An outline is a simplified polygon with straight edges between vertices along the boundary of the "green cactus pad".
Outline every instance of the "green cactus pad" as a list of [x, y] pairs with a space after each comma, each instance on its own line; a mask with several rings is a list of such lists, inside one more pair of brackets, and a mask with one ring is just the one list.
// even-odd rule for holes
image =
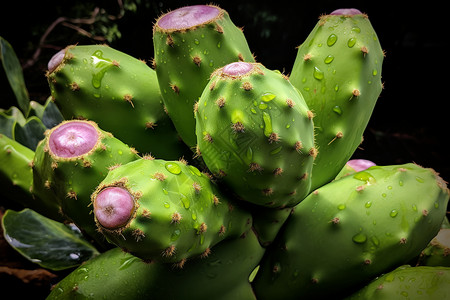
[[121, 299], [165, 299], [169, 300], [182, 299], [208, 299], [227, 300], [231, 299], [248, 300], [256, 300], [249, 282], [249, 276], [261, 258], [264, 252], [253, 232], [249, 231], [243, 238], [237, 238], [224, 241], [215, 246], [209, 257], [192, 259], [183, 269], [175, 269], [170, 265], [159, 263], [146, 263], [129, 253], [125, 253], [118, 248], [112, 249], [87, 262], [72, 272], [55, 286], [47, 299], [85, 299], [92, 298]]
[[429, 300], [434, 299], [439, 300], [448, 299], [449, 295], [450, 277], [450, 268], [446, 267], [429, 267], [425, 266], [419, 267], [412, 267], [408, 265], [404, 265], [399, 267], [392, 271], [374, 280], [363, 289], [344, 299], [349, 300], [356, 300], [360, 299], [368, 300], [403, 299], [418, 299]]
[[414, 164], [405, 164], [392, 166], [376, 166], [332, 182], [318, 189], [296, 206], [294, 212], [286, 222], [261, 263], [261, 267], [254, 283], [255, 291], [258, 299], [295, 299], [316, 297], [320, 298], [335, 297], [371, 280], [375, 277], [417, 257], [439, 230], [446, 212], [449, 196], [449, 192], [445, 183], [432, 169], [426, 169]]
[[418, 265], [429, 266], [437, 266], [450, 267], [450, 228], [441, 228], [437, 235], [433, 238], [429, 244], [422, 252], [418, 261]]
[[250, 51], [242, 30], [234, 25], [226, 11], [214, 5], [193, 5], [179, 8], [161, 16], [156, 22], [153, 29], [154, 59], [154, 64], [165, 106], [171, 119], [184, 142], [190, 147], [195, 147], [196, 143], [195, 126], [193, 107], [200, 96], [214, 70], [229, 63], [237, 61], [255, 61]]
[[193, 166], [188, 165], [183, 161], [174, 161], [156, 160], [152, 158], [142, 158], [111, 170], [92, 195], [92, 200], [95, 218], [98, 228], [107, 238], [111, 242], [142, 259], [173, 263], [179, 267], [183, 266], [186, 260], [194, 256], [207, 256], [214, 245], [227, 238], [240, 236], [251, 227], [251, 215], [233, 204], [217, 190], [208, 177]]
[[329, 15], [321, 16], [317, 24], [304, 42], [299, 46], [297, 56], [291, 73], [290, 80], [295, 87], [302, 93], [308, 106], [315, 115], [314, 121], [315, 127], [315, 141], [318, 148], [318, 155], [314, 163], [311, 189], [313, 190], [333, 180], [361, 143], [363, 134], [382, 89], [381, 76], [384, 55], [377, 36], [367, 16], [355, 9], [350, 10], [338, 10]]
[[116, 137], [142, 153], [150, 153], [154, 156], [169, 159], [177, 159], [190, 152], [180, 140], [170, 119], [165, 112], [157, 79], [156, 72], [144, 62], [122, 52], [105, 45], [70, 45], [57, 54], [49, 61], [47, 76], [53, 99], [66, 119], [80, 118], [95, 121], [102, 129], [112, 133]]
[[230, 187], [232, 191], [244, 200], [256, 204], [269, 207], [294, 206], [306, 196], [310, 187], [311, 171], [316, 153], [314, 139], [312, 115], [302, 97], [282, 74], [268, 69], [257, 63], [235, 62], [218, 69], [212, 74], [210, 82], [204, 91], [196, 107], [198, 153], [212, 173]]
[[108, 132], [101, 130], [94, 121], [70, 120], [72, 121], [64, 121], [46, 132], [46, 137], [39, 143], [35, 153], [33, 172], [33, 192], [45, 199], [52, 199], [61, 206], [63, 214], [72, 221], [89, 236], [93, 237], [99, 242], [104, 242], [104, 237], [97, 232], [92, 211], [90, 196], [96, 187], [107, 174], [110, 168], [126, 163], [139, 158], [135, 150], [114, 137]]

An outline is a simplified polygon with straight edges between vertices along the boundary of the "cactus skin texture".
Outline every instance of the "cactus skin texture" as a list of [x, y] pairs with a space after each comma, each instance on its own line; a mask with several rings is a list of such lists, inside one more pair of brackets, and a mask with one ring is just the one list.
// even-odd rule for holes
[[2, 188], [1, 196], [13, 202], [18, 203], [24, 207], [28, 207], [54, 220], [63, 221], [64, 219], [60, 213], [60, 208], [59, 204], [46, 198], [41, 199], [32, 193], [33, 181], [33, 176], [32, 163], [35, 155], [34, 151], [5, 135], [0, 134], [0, 181]]
[[197, 105], [196, 110], [198, 152], [211, 172], [225, 183], [243, 200], [259, 205], [273, 208], [294, 206], [306, 196], [310, 188], [311, 174], [314, 159], [317, 153], [314, 143], [314, 132], [312, 116], [302, 97], [284, 76], [278, 72], [270, 70], [258, 63], [235, 62], [218, 69], [214, 72]]
[[296, 207], [262, 260], [260, 269], [254, 281], [255, 293], [259, 299], [301, 299], [334, 297], [369, 281], [373, 278], [399, 265], [405, 264], [419, 255], [439, 230], [445, 215], [449, 197], [449, 192], [445, 183], [432, 169], [426, 169], [414, 164], [405, 164], [392, 166], [376, 166], [332, 182], [314, 191]]
[[90, 299], [98, 297], [108, 299], [165, 299], [169, 300], [184, 299], [211, 299], [212, 294], [214, 299], [223, 300], [233, 299], [246, 300], [256, 300], [249, 282], [249, 275], [256, 266], [264, 253], [264, 249], [260, 246], [253, 232], [249, 231], [244, 237], [224, 241], [214, 247], [210, 256], [203, 258], [195, 258], [182, 269], [175, 269], [170, 265], [156, 262], [146, 263], [129, 253], [125, 253], [118, 248], [114, 248], [87, 262], [71, 273], [55, 286], [47, 299]]
[[95, 122], [82, 120], [64, 121], [46, 132], [46, 136], [37, 146], [33, 163], [33, 192], [43, 199], [50, 199], [61, 206], [62, 214], [77, 225], [87, 235], [104, 245], [105, 239], [96, 229], [90, 199], [91, 194], [107, 174], [110, 168], [126, 163], [139, 158], [135, 150], [114, 137], [109, 133], [99, 128]]
[[181, 268], [189, 257], [209, 255], [212, 246], [227, 238], [238, 237], [247, 231], [251, 226], [251, 215], [235, 206], [220, 194], [207, 175], [203, 174], [195, 167], [179, 161], [169, 161], [143, 158], [111, 170], [92, 195], [95, 219], [99, 229], [107, 238], [111, 242], [142, 259], [170, 263]]
[[214, 5], [195, 5], [180, 8], [161, 16], [156, 22], [153, 29], [154, 59], [154, 64], [163, 98], [167, 111], [182, 139], [190, 147], [195, 147], [196, 143], [195, 126], [193, 107], [202, 93], [213, 71], [218, 68], [235, 61], [255, 61], [242, 31], [242, 30], [234, 25], [226, 11]]
[[432, 267], [426, 266], [416, 267], [412, 267], [408, 265], [404, 265], [399, 267], [392, 271], [374, 280], [363, 289], [344, 299], [347, 300], [355, 300], [362, 299], [366, 300], [403, 299], [417, 299], [430, 300], [434, 299], [439, 300], [448, 299], [450, 295], [448, 287], [450, 286], [450, 268], [446, 267]]
[[109, 132], [122, 141], [142, 153], [150, 153], [155, 156], [167, 159], [177, 159], [190, 152], [180, 140], [170, 119], [165, 112], [157, 79], [156, 72], [144, 62], [122, 52], [105, 45], [71, 45], [54, 55], [48, 65], [47, 79], [50, 87], [52, 97], [66, 119], [85, 119], [94, 121], [104, 130]]
[[299, 48], [290, 77], [290, 81], [303, 95], [308, 106], [315, 114], [314, 122], [315, 126], [315, 141], [318, 148], [318, 155], [314, 163], [311, 191], [333, 180], [361, 143], [363, 134], [382, 89], [381, 74], [384, 55], [377, 36], [367, 16], [354, 9], [346, 10], [338, 10], [329, 15], [322, 16], [313, 30]]
[[450, 267], [450, 228], [441, 228], [438, 234], [434, 237], [426, 248], [422, 252], [420, 256], [418, 261], [418, 265], [425, 266], [437, 266]]

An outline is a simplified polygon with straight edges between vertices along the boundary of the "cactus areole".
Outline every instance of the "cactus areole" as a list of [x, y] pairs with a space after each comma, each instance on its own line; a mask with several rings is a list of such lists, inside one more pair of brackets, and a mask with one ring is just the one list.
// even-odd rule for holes
[[70, 158], [74, 158], [88, 153], [93, 149], [94, 149], [99, 139], [99, 134], [96, 128], [91, 123], [73, 121], [62, 124], [54, 129], [50, 134], [48, 144], [51, 154], [59, 157]]
[[164, 15], [158, 20], [157, 25], [160, 29], [172, 31], [183, 30], [206, 23], [210, 22], [221, 15], [222, 10], [215, 6], [201, 5], [194, 5], [192, 6], [188, 6], [177, 9]]

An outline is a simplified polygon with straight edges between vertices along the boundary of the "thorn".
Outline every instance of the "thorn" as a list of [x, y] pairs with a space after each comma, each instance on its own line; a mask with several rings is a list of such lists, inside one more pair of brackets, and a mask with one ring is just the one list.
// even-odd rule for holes
[[130, 103], [133, 108], [134, 108], [134, 105], [132, 101], [132, 96], [129, 94], [125, 94], [123, 98], [124, 100]]
[[309, 53], [305, 54], [304, 53], [303, 60], [306, 61], [304, 62], [309, 61], [312, 59], [312, 55]]
[[223, 108], [225, 105], [225, 99], [224, 97], [220, 97], [215, 103], [216, 103], [216, 106], [217, 104], [219, 108]]
[[74, 82], [70, 84], [70, 88], [72, 91], [76, 91], [80, 90], [80, 86], [75, 82]]
[[182, 218], [181, 214], [177, 212], [174, 212], [171, 217], [171, 224], [174, 223], [179, 224]]
[[253, 87], [252, 87], [251, 83], [247, 81], [246, 83], [245, 81], [242, 85], [242, 87], [245, 91], [249, 91], [252, 90]]
[[278, 134], [276, 133], [272, 132], [269, 137], [268, 140], [271, 145], [274, 142], [278, 142], [280, 139]]
[[156, 172], [153, 176], [153, 178], [158, 180], [162, 182], [163, 181], [166, 179], [166, 175], [164, 175], [164, 174], [160, 172]]
[[162, 256], [165, 257], [169, 257], [173, 256], [176, 251], [176, 249], [174, 245], [171, 245], [162, 252]]
[[194, 56], [193, 59], [193, 61], [199, 68], [202, 61], [202, 59], [198, 56]]
[[212, 136], [208, 133], [207, 132], [203, 138], [203, 140], [208, 142], [211, 143], [213, 142], [213, 140]]
[[207, 225], [203, 222], [200, 226], [198, 230], [198, 234], [202, 234], [206, 232], [207, 230]]
[[295, 106], [295, 102], [291, 99], [287, 98], [289, 99], [286, 99], [286, 103], [289, 108], [293, 108]]
[[233, 122], [231, 126], [232, 128], [235, 133], [240, 132], [244, 132], [245, 128], [243, 124], [242, 123], [238, 121], [239, 122], [234, 123]]
[[173, 91], [177, 94], [179, 94], [179, 87], [174, 84], [170, 83], [172, 84], [169, 85]]

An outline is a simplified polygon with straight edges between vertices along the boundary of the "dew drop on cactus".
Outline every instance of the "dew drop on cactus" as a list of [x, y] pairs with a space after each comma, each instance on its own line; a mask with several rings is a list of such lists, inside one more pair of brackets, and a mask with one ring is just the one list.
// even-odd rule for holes
[[126, 224], [132, 215], [135, 209], [135, 202], [132, 195], [127, 190], [120, 187], [109, 187], [99, 192], [94, 203], [94, 213], [98, 221], [104, 228], [113, 229]]

